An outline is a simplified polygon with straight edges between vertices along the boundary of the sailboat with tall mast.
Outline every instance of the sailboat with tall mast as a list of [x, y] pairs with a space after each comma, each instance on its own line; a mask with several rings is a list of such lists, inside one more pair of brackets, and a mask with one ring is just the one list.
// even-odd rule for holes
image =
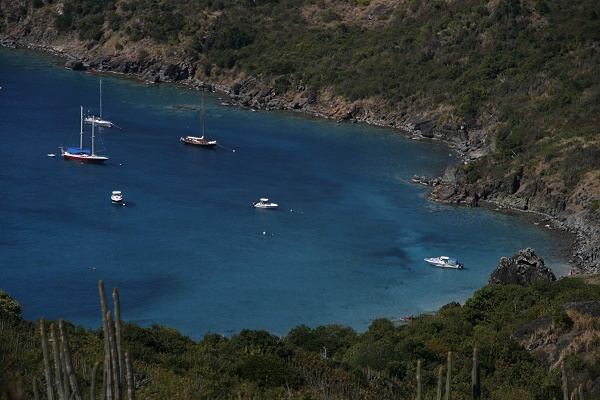
[[181, 137], [180, 140], [181, 141], [188, 144], [199, 146], [207, 148], [214, 148], [217, 144], [217, 140], [209, 140], [211, 141], [205, 139], [205, 126], [204, 103], [204, 96], [202, 96], [202, 116], [201, 135], [200, 137], [192, 136]]
[[95, 122], [91, 123], [92, 127], [91, 134], [91, 150], [83, 148], [83, 128], [84, 124], [83, 111], [83, 107], [80, 107], [80, 134], [79, 147], [69, 147], [65, 148], [61, 146], [61, 154], [64, 159], [93, 163], [102, 163], [109, 159], [106, 157], [95, 154], [95, 132], [94, 134]]
[[85, 123], [92, 124], [93, 122], [96, 126], [107, 127], [112, 127], [113, 125], [111, 121], [102, 118], [102, 81], [100, 78], [100, 100], [99, 104], [100, 106], [99, 111], [99, 115], [97, 116], [92, 114], [88, 114], [88, 115], [85, 119]]

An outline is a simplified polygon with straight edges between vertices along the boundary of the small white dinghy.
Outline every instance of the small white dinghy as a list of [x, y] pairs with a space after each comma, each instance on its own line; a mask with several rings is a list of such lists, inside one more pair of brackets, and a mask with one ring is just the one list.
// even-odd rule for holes
[[122, 199], [123, 199], [121, 191], [112, 191], [111, 197], [111, 201], [114, 203], [122, 203]]
[[269, 209], [273, 209], [278, 207], [278, 204], [270, 202], [268, 198], [262, 198], [257, 202], [253, 203], [253, 206], [256, 208]]

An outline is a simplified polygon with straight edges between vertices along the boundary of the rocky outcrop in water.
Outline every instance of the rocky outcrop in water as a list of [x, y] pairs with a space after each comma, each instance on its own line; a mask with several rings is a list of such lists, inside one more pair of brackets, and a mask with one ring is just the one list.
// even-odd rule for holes
[[556, 277], [551, 269], [545, 266], [544, 260], [534, 253], [534, 249], [529, 248], [519, 251], [511, 258], [502, 257], [499, 264], [488, 280], [488, 285], [495, 284], [504, 285], [515, 284], [527, 286], [536, 280], [541, 279], [549, 281], [555, 281]]

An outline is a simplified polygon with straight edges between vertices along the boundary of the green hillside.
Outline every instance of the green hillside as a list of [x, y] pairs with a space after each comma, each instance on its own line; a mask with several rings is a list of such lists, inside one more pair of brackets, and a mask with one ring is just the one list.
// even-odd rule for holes
[[[265, 331], [244, 330], [230, 337], [210, 333], [197, 343], [172, 328], [155, 325], [145, 328], [126, 322], [118, 325], [123, 350], [132, 363], [136, 399], [292, 399], [313, 400], [416, 399], [421, 386], [421, 399], [435, 399], [439, 390], [446, 396], [449, 387], [453, 399], [472, 399], [472, 365], [478, 366], [481, 399], [542, 400], [563, 398], [563, 393], [577, 394], [576, 399], [600, 399], [600, 287], [598, 276], [584, 278], [563, 278], [554, 282], [537, 281], [528, 287], [513, 285], [493, 285], [482, 288], [463, 304], [449, 303], [433, 315], [422, 315], [400, 325], [385, 319], [374, 320], [365, 333], [359, 334], [349, 327], [330, 325], [311, 328], [302, 324], [280, 338]], [[59, 393], [59, 384], [51, 371], [56, 371], [53, 361], [54, 340], [48, 340], [49, 365], [45, 369], [41, 331], [38, 323], [22, 320], [20, 304], [0, 290], [0, 389], [0, 399], [47, 398], [47, 376], [51, 377], [54, 393]], [[84, 398], [88, 398], [92, 387], [96, 387], [96, 399], [107, 379], [102, 373], [105, 358], [103, 329], [87, 330], [65, 322], [70, 358], [62, 350], [63, 364], [73, 366], [72, 376]], [[55, 322], [45, 320], [44, 326], [48, 338]], [[472, 362], [474, 348], [478, 354], [477, 363]], [[438, 383], [440, 371], [443, 376], [443, 384]], [[447, 360], [449, 353], [452, 361], [449, 369]], [[34, 397], [34, 386], [41, 397]], [[98, 326], [102, 324], [99, 310]], [[421, 378], [417, 381], [417, 367]]]

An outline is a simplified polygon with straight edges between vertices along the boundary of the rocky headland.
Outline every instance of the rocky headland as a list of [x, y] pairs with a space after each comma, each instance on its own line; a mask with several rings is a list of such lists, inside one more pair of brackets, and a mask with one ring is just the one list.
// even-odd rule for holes
[[550, 282], [555, 281], [556, 277], [551, 269], [546, 266], [544, 260], [534, 252], [533, 248], [528, 248], [519, 251], [510, 258], [502, 257], [499, 264], [492, 273], [488, 281], [489, 285], [495, 284], [504, 285], [515, 284], [523, 286], [527, 286], [536, 280], [541, 279]]

